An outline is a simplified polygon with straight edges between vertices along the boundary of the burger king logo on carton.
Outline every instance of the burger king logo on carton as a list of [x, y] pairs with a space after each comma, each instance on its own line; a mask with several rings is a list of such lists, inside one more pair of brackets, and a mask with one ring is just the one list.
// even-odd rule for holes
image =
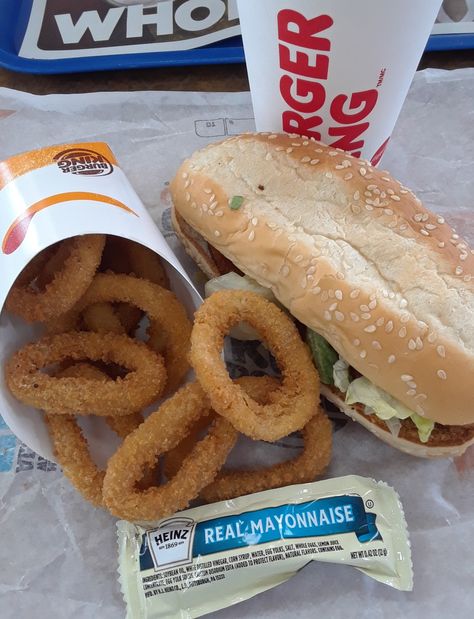
[[[333, 18], [325, 14], [312, 18], [307, 18], [296, 10], [284, 9], [277, 13], [279, 48], [279, 61], [282, 74], [279, 85], [281, 96], [288, 107], [282, 114], [282, 128], [289, 133], [297, 133], [321, 140], [321, 133], [318, 129], [323, 123], [323, 118], [320, 112], [326, 103], [327, 95], [325, 84], [330, 76], [331, 44], [331, 29], [334, 24]], [[330, 145], [348, 152], [359, 158], [364, 145], [364, 134], [370, 126], [370, 116], [377, 103], [378, 93], [376, 88], [349, 93], [340, 93], [332, 99], [329, 106], [331, 123], [327, 131], [331, 139]], [[382, 85], [384, 73], [382, 69], [376, 86]]]

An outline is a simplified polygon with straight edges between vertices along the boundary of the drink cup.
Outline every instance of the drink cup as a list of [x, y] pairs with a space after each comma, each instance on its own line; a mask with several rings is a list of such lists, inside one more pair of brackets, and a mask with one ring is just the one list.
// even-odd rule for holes
[[311, 137], [378, 164], [388, 143], [441, 4], [440, 0], [360, 0], [353, 2], [344, 0], [237, 0], [257, 131], [283, 131]]

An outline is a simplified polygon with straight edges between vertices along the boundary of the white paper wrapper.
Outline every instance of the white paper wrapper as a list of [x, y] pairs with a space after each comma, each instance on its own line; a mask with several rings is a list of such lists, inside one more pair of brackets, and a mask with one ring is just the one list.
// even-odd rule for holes
[[239, 14], [257, 129], [261, 131], [284, 131], [312, 137], [366, 159], [377, 165], [384, 152], [441, 4], [441, 0], [362, 0], [350, 3], [345, 0], [333, 0], [329, 3], [321, 0], [258, 0], [238, 0]]
[[[285, 585], [211, 616], [225, 619], [251, 617], [279, 619], [320, 616], [351, 617], [358, 613], [369, 619], [393, 617], [442, 619], [448, 612], [462, 619], [471, 617], [474, 600], [471, 541], [474, 537], [474, 504], [472, 500], [474, 453], [457, 462], [418, 460], [391, 449], [356, 424], [350, 422], [335, 432], [334, 458], [326, 476], [354, 474], [385, 480], [399, 492], [406, 514], [413, 550], [415, 585], [413, 593], [399, 593], [343, 566], [310, 565]], [[115, 519], [85, 503], [55, 467], [18, 444], [4, 425], [0, 429], [0, 515], [2, 542], [0, 547], [2, 619], [34, 616], [38, 619], [91, 618], [116, 619], [125, 615], [116, 572]], [[0, 89], [0, 159], [45, 144], [53, 133], [57, 142], [100, 140], [108, 142], [135, 188], [179, 258], [197, 283], [196, 271], [177, 244], [170, 228], [168, 183], [181, 160], [197, 148], [230, 134], [253, 129], [250, 94], [142, 93], [116, 93], [38, 97]], [[426, 71], [416, 76], [384, 160], [384, 166], [419, 194], [428, 206], [448, 218], [474, 244], [474, 125], [471, 121], [474, 96], [474, 69], [449, 72]], [[232, 457], [232, 462], [266, 463], [293, 454], [299, 439], [291, 437], [272, 447], [241, 442]], [[257, 349], [239, 350], [232, 369], [238, 374], [244, 365], [254, 373], [268, 364]]]

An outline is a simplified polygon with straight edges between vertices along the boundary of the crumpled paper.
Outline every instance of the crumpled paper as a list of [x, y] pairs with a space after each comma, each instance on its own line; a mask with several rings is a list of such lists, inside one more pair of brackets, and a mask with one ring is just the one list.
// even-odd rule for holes
[[[312, 564], [282, 586], [211, 616], [226, 619], [245, 617], [277, 618], [325, 616], [401, 617], [445, 617], [448, 612], [460, 619], [471, 617], [474, 600], [474, 567], [471, 544], [474, 539], [474, 451], [458, 460], [426, 461], [409, 457], [381, 443], [356, 423], [336, 424], [334, 455], [327, 476], [358, 474], [385, 480], [400, 493], [411, 534], [416, 585], [412, 593], [401, 593], [377, 583], [357, 571], [340, 566]], [[32, 616], [38, 618], [113, 619], [126, 615], [117, 579], [117, 557], [114, 518], [84, 502], [56, 467], [17, 442], [5, 425], [0, 423], [0, 594], [2, 619]], [[53, 143], [102, 139], [109, 143], [145, 204], [195, 281], [202, 286], [202, 280], [174, 238], [170, 222], [168, 182], [181, 160], [195, 149], [227, 135], [253, 129], [250, 94], [122, 92], [39, 97], [0, 88], [0, 158]], [[450, 71], [425, 70], [416, 76], [382, 165], [418, 193], [427, 206], [452, 221], [460, 234], [474, 244], [474, 69]], [[244, 459], [263, 464], [282, 452], [293, 453], [299, 441], [291, 436], [270, 453], [259, 445], [249, 454], [249, 443], [241, 443], [232, 458], [235, 463]], [[265, 370], [267, 362], [257, 349], [234, 348], [233, 372]]]

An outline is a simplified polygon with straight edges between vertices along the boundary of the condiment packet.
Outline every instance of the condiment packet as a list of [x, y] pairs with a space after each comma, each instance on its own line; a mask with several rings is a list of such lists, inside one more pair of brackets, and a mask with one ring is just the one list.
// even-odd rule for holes
[[397, 493], [385, 483], [357, 476], [348, 476], [272, 490], [183, 511], [170, 518], [145, 526], [121, 521], [117, 523], [119, 552], [119, 577], [129, 619], [156, 619], [168, 617], [193, 618], [230, 606], [283, 583], [312, 561], [317, 561], [352, 566], [374, 579], [403, 591], [411, 591], [413, 584], [411, 553], [404, 513]]

